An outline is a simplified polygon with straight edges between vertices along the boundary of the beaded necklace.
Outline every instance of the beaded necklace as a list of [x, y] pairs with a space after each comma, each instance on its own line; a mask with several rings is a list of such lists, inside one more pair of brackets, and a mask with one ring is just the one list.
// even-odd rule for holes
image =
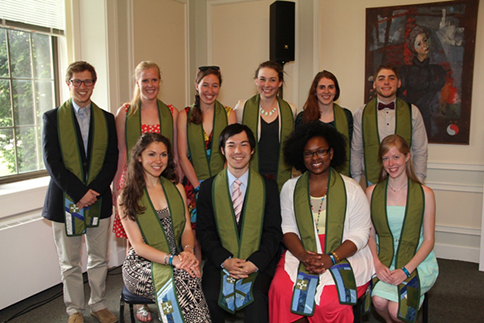
[[[321, 199], [321, 200], [320, 204], [318, 208], [318, 211], [316, 219], [314, 220], [316, 227], [318, 235], [319, 233], [319, 229], [318, 224], [319, 226], [320, 217], [322, 209], [326, 195], [325, 195], [319, 199]], [[312, 202], [311, 203], [311, 209], [314, 214], [314, 210]], [[310, 197], [313, 199], [317, 199], [318, 198]]]

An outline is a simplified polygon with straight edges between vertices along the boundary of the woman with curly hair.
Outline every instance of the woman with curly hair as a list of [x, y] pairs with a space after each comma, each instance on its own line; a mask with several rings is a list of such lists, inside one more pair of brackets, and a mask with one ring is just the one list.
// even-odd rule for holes
[[343, 134], [346, 140], [346, 154], [347, 152], [346, 162], [340, 167], [336, 169], [344, 175], [350, 176], [350, 146], [353, 130], [353, 117], [351, 111], [338, 105], [334, 101], [338, 100], [340, 93], [340, 88], [337, 80], [334, 74], [328, 71], [324, 70], [316, 74], [309, 91], [307, 100], [303, 107], [303, 111], [296, 116], [295, 127], [303, 123], [317, 121], [334, 126], [339, 132]]
[[[128, 167], [126, 183], [118, 199], [118, 206], [122, 223], [132, 246], [123, 264], [123, 279], [126, 287], [130, 293], [153, 300], [157, 304], [160, 317], [167, 315], [175, 322], [198, 322], [211, 322], [208, 307], [201, 288], [200, 265], [193, 251], [194, 239], [186, 206], [186, 199], [183, 186], [177, 182], [178, 178], [175, 169], [175, 164], [170, 142], [167, 138], [155, 133], [145, 133], [139, 139], [131, 152]], [[172, 311], [164, 311], [163, 307], [171, 306]]]
[[281, 198], [283, 242], [287, 250], [279, 262], [269, 293], [269, 304], [270, 322], [353, 322], [352, 306], [366, 291], [373, 269], [371, 254], [367, 244], [371, 223], [368, 203], [360, 186], [352, 179], [338, 173], [334, 168], [343, 164], [346, 159], [344, 138], [334, 127], [316, 122], [300, 125], [287, 140], [284, 147], [284, 158], [287, 163], [303, 173], [301, 176], [288, 180], [281, 191]]

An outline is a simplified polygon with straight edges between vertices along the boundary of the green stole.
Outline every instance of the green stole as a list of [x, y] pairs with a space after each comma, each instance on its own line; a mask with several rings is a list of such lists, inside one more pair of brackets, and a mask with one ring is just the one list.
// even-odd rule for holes
[[[81, 181], [88, 186], [95, 179], [101, 170], [103, 165], [107, 149], [109, 135], [107, 129], [107, 121], [103, 111], [93, 102], [91, 102], [91, 119], [89, 135], [92, 140], [91, 151], [86, 155], [91, 158], [88, 160], [89, 166], [87, 179], [83, 168], [81, 155], [85, 152], [80, 152], [76, 125], [77, 121], [71, 99], [69, 99], [60, 106], [57, 111], [58, 117], [57, 123], [59, 143], [64, 165], [72, 173]], [[67, 236], [77, 236], [86, 233], [86, 227], [98, 227], [102, 203], [102, 198], [100, 198], [92, 205], [88, 208], [79, 209], [73, 199], [64, 192], [64, 201], [66, 232]]]
[[[264, 217], [265, 201], [265, 184], [262, 176], [253, 170], [249, 170], [248, 186], [245, 195], [240, 235], [239, 235], [235, 218], [231, 196], [229, 190], [227, 168], [215, 177], [212, 187], [212, 201], [214, 208], [214, 213], [218, 231], [223, 247], [236, 257], [242, 259], [246, 259], [253, 253], [259, 249], [260, 241], [262, 234]], [[224, 268], [221, 274], [221, 288], [218, 302], [219, 306], [232, 314], [248, 305], [254, 301], [252, 290], [253, 284], [259, 272], [251, 273], [248, 278], [235, 280], [229, 274]]]
[[347, 140], [346, 145], [346, 161], [341, 167], [337, 168], [338, 172], [349, 177], [350, 175], [350, 156], [351, 152], [350, 145], [351, 144], [350, 140], [348, 122], [346, 115], [343, 109], [337, 104], [333, 102], [333, 108], [334, 120], [336, 128], [339, 132], [345, 136]]
[[[407, 198], [405, 215], [396, 256], [395, 268], [401, 268], [407, 264], [413, 257], [417, 250], [423, 221], [425, 206], [425, 198], [422, 186], [408, 179], [408, 185]], [[394, 239], [388, 224], [387, 203], [387, 192], [388, 178], [384, 181], [376, 185], [373, 192], [371, 202], [371, 214], [374, 227], [379, 240], [379, 259], [385, 266], [390, 267], [394, 254]], [[417, 268], [410, 276], [398, 286], [399, 298], [399, 302], [398, 317], [405, 322], [415, 322], [419, 310], [420, 290], [420, 286]], [[376, 284], [379, 282], [378, 278], [375, 276], [372, 283]]]
[[[161, 316], [166, 316], [167, 322], [185, 322], [178, 303], [173, 276], [173, 267], [168, 265], [152, 262], [152, 277], [154, 285], [155, 297], [158, 310]], [[145, 242], [156, 249], [167, 253], [171, 253], [165, 232], [156, 212], [146, 189], [139, 203], [146, 211], [137, 216], [137, 222]], [[182, 198], [178, 190], [174, 184], [164, 177], [160, 177], [161, 184], [163, 188], [172, 222], [172, 226], [177, 246], [177, 252], [181, 251], [179, 247], [181, 236], [184, 230], [186, 221], [185, 212], [185, 206]]]
[[[342, 242], [346, 212], [347, 197], [345, 184], [340, 174], [332, 168], [330, 168], [329, 183], [327, 192], [325, 246], [324, 254], [328, 254], [335, 250]], [[296, 220], [302, 243], [305, 250], [317, 252], [317, 239], [314, 228], [314, 221], [311, 206], [309, 190], [309, 172], [305, 172], [297, 181], [294, 192], [294, 208]], [[306, 269], [303, 263], [299, 263], [299, 267], [297, 280], [294, 286], [292, 302], [291, 303], [291, 312], [299, 315], [310, 316], [314, 315], [315, 303], [315, 296], [319, 280], [319, 275], [310, 274]], [[329, 268], [338, 291], [338, 296], [340, 304], [356, 305], [357, 299], [357, 288], [354, 274], [349, 262], [345, 259]]]
[[[285, 164], [283, 156], [283, 144], [285, 140], [292, 132], [294, 128], [294, 118], [292, 110], [289, 104], [285, 101], [277, 97], [280, 114], [280, 123], [279, 148], [279, 153], [278, 166], [276, 172], [276, 179], [280, 191], [284, 183], [291, 178], [291, 167]], [[258, 139], [258, 134], [260, 115], [259, 117], [260, 95], [258, 94], [246, 101], [243, 114], [242, 123], [248, 126], [252, 131]], [[251, 160], [250, 166], [255, 170], [259, 172], [259, 140], [256, 141], [256, 148]]]
[[[131, 107], [130, 105], [126, 113], [125, 132], [127, 158], [128, 160], [130, 150], [133, 148], [142, 134], [141, 129], [141, 102], [139, 102], [139, 107], [135, 114], [129, 117], [128, 116]], [[167, 137], [172, 145], [173, 145], [174, 134], [173, 119], [172, 115], [168, 106], [160, 100], [157, 100], [159, 122], [160, 126], [160, 132], [163, 136]]]
[[[378, 181], [380, 169], [379, 155], [378, 154], [380, 143], [383, 138], [379, 138], [378, 123], [377, 99], [373, 98], [364, 108], [362, 118], [362, 127], [364, 154], [365, 172], [367, 181], [374, 183]], [[398, 98], [396, 99], [395, 124], [395, 133], [403, 137], [407, 142], [409, 146], [411, 146], [412, 136], [412, 109], [406, 102]]]
[[199, 180], [205, 180], [219, 173], [224, 167], [225, 162], [223, 156], [218, 148], [218, 139], [223, 129], [228, 125], [227, 114], [223, 105], [219, 102], [215, 101], [213, 120], [212, 138], [210, 150], [210, 155], [208, 157], [204, 137], [203, 124], [198, 125], [193, 123], [189, 123], [188, 121], [195, 106], [191, 106], [187, 118], [187, 130], [188, 152], [196, 174]]

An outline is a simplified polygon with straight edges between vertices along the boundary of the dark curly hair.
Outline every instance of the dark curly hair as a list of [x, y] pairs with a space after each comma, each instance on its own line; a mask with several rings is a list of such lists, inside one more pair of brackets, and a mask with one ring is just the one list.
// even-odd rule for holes
[[304, 162], [304, 150], [309, 140], [315, 137], [320, 137], [326, 140], [330, 148], [333, 148], [333, 158], [330, 164], [330, 167], [337, 168], [343, 165], [346, 161], [346, 138], [340, 133], [333, 126], [316, 122], [311, 122], [307, 123], [304, 123], [295, 129], [293, 133], [285, 141], [283, 150], [285, 163], [304, 173], [307, 169]]
[[127, 168], [126, 180], [126, 184], [121, 194], [122, 200], [121, 207], [122, 205], [125, 216], [131, 220], [136, 221], [137, 214], [141, 214], [145, 212], [145, 208], [139, 205], [139, 201], [143, 195], [146, 186], [144, 176], [145, 173], [142, 165], [139, 159], [141, 155], [152, 142], [161, 142], [166, 146], [168, 153], [168, 161], [167, 166], [161, 175], [174, 183], [178, 183], [178, 176], [175, 170], [176, 166], [172, 149], [169, 139], [157, 133], [143, 133], [131, 151]]

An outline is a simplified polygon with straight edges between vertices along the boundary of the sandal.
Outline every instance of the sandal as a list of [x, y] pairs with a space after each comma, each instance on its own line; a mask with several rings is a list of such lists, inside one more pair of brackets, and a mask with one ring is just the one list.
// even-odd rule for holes
[[144, 322], [150, 322], [152, 319], [150, 310], [148, 306], [146, 305], [139, 305], [139, 307], [137, 307], [137, 311], [136, 316], [139, 321]]

